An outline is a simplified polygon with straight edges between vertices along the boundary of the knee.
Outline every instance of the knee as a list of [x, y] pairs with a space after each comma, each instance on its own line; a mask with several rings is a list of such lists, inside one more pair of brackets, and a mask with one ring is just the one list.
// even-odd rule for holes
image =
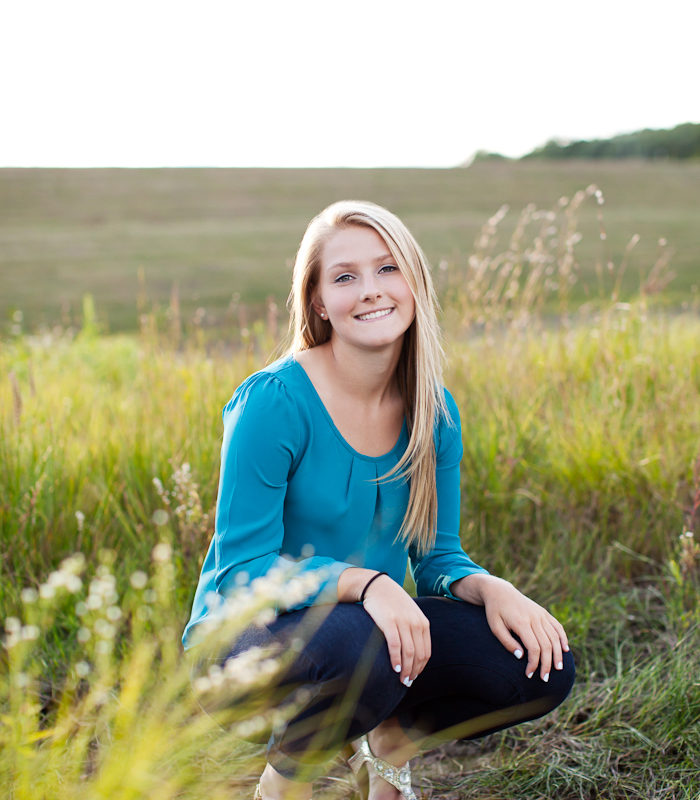
[[406, 694], [407, 688], [400, 683], [399, 676], [392, 670], [385, 643], [381, 651], [365, 651], [360, 659], [347, 659], [342, 669], [335, 668], [332, 675], [326, 674], [325, 692], [337, 696], [346, 708], [355, 709], [354, 716], [363, 723], [363, 727], [367, 730], [371, 729], [389, 716]]
[[532, 684], [533, 694], [547, 701], [550, 711], [560, 705], [568, 696], [575, 681], [576, 671], [573, 655], [569, 652], [562, 654], [563, 669], [559, 670], [553, 669], [550, 674], [550, 679], [546, 684], [534, 677], [527, 682]]
[[570, 651], [563, 654], [563, 670], [554, 670], [554, 672], [559, 673], [557, 681], [558, 695], [558, 700], [557, 705], [565, 700], [572, 688], [575, 681], [576, 673], [576, 669], [574, 659]]

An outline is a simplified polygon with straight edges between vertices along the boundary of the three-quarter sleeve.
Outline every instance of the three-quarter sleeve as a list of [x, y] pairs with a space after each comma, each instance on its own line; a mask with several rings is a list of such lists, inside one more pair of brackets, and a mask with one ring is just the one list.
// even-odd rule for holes
[[445, 397], [451, 420], [441, 419], [437, 427], [436, 440], [437, 531], [434, 547], [422, 557], [418, 557], [415, 547], [409, 548], [410, 569], [419, 596], [438, 595], [458, 599], [450, 590], [450, 585], [458, 579], [477, 572], [487, 574], [487, 570], [473, 562], [462, 548], [459, 535], [460, 521], [460, 466], [463, 450], [459, 411], [450, 393], [445, 389]]
[[303, 602], [286, 608], [301, 608], [322, 599], [337, 600], [337, 579], [343, 570], [353, 565], [326, 557], [313, 555], [301, 559], [293, 558], [284, 552], [284, 505], [288, 479], [295, 466], [300, 451], [300, 423], [295, 401], [283, 383], [272, 374], [256, 373], [242, 383], [223, 411], [224, 426], [214, 540], [215, 567], [214, 584], [217, 593], [226, 596], [232, 589], [267, 573], [272, 567], [288, 565], [293, 560], [299, 572], [322, 569], [325, 578], [320, 584], [318, 591]]

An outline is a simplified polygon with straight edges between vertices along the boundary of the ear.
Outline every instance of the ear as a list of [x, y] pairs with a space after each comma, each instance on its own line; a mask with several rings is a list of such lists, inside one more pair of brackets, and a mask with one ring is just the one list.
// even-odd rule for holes
[[314, 292], [311, 299], [311, 305], [316, 314], [323, 320], [327, 320], [328, 316], [325, 307], [319, 298], [318, 293]]

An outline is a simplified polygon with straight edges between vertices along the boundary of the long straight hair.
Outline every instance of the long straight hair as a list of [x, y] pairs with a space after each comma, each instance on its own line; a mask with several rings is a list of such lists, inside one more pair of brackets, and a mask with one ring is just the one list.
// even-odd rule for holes
[[438, 303], [427, 260], [419, 245], [401, 220], [385, 208], [367, 201], [346, 200], [333, 203], [311, 220], [301, 241], [294, 265], [292, 287], [287, 304], [290, 312], [289, 352], [303, 351], [322, 344], [331, 338], [332, 327], [328, 320], [322, 320], [312, 308], [311, 300], [319, 280], [323, 245], [335, 231], [352, 226], [362, 226], [374, 229], [383, 240], [409, 286], [415, 301], [415, 317], [405, 334], [396, 372], [398, 387], [403, 399], [409, 434], [409, 445], [397, 465], [376, 480], [410, 480], [409, 502], [401, 527], [395, 539], [405, 542], [406, 546], [415, 546], [419, 555], [428, 552], [434, 544], [437, 524], [436, 461], [434, 426], [442, 415], [451, 423], [443, 392], [442, 367], [444, 356], [437, 317]]

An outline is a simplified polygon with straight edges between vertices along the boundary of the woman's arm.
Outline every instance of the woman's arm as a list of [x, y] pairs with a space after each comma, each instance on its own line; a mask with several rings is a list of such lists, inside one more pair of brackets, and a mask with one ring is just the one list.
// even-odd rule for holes
[[[408, 687], [426, 665], [431, 655], [431, 645], [428, 620], [410, 595], [386, 574], [373, 580], [366, 593], [363, 606], [385, 636], [391, 662], [399, 680]], [[357, 602], [367, 582], [377, 575], [376, 570], [352, 567], [342, 572], [338, 580], [338, 602]]]
[[541, 679], [547, 681], [552, 665], [557, 669], [562, 669], [562, 650], [569, 650], [566, 634], [560, 623], [543, 608], [521, 593], [505, 580], [491, 575], [472, 561], [463, 551], [459, 537], [460, 513], [460, 482], [459, 467], [462, 455], [462, 445], [459, 412], [450, 393], [445, 391], [446, 401], [455, 425], [451, 427], [441, 422], [437, 445], [437, 466], [438, 522], [435, 547], [425, 558], [419, 559], [412, 558], [412, 571], [420, 594], [441, 594], [485, 607], [488, 622], [494, 634], [508, 650], [519, 658], [523, 656], [523, 647], [527, 650], [528, 658], [526, 673], [531, 678], [539, 663]]
[[219, 607], [223, 599], [276, 566], [287, 567], [293, 562], [296, 572], [308, 572], [322, 568], [324, 572], [316, 591], [301, 600], [296, 596], [277, 608], [289, 610], [310, 605], [318, 600], [335, 601], [338, 576], [351, 565], [328, 557], [311, 555], [306, 558], [295, 558], [285, 553], [283, 515], [288, 476], [299, 454], [301, 434], [298, 413], [294, 400], [280, 380], [270, 373], [260, 372], [251, 376], [240, 385], [223, 411], [224, 428], [216, 512], [215, 531], [203, 564], [193, 603], [191, 617], [183, 636], [185, 647], [190, 645], [190, 630]]
[[[296, 406], [286, 387], [276, 376], [263, 372], [254, 374], [244, 382], [224, 409], [224, 429], [214, 543], [216, 562], [215, 586], [217, 592], [226, 594], [231, 588], [265, 574], [273, 567], [289, 565], [292, 557], [284, 555], [284, 531], [283, 516], [288, 477], [300, 450], [301, 431]], [[316, 594], [300, 605], [310, 605], [322, 592], [330, 599], [334, 599], [338, 575], [350, 565], [324, 556], [310, 556], [302, 559], [293, 559], [301, 572], [324, 567], [328, 575]]]
[[452, 425], [443, 419], [436, 428], [436, 450], [437, 527], [434, 545], [428, 553], [419, 558], [415, 547], [409, 548], [410, 568], [419, 596], [439, 595], [458, 599], [450, 588], [457, 579], [477, 573], [488, 574], [487, 570], [477, 564], [467, 555], [462, 547], [459, 534], [461, 510], [460, 493], [460, 465], [463, 451], [459, 411], [450, 393], [445, 389], [445, 398], [452, 421]]
[[539, 663], [541, 680], [548, 681], [551, 668], [563, 669], [562, 651], [569, 651], [568, 641], [564, 628], [550, 613], [520, 592], [508, 582], [494, 576], [476, 574], [459, 579], [452, 584], [451, 591], [465, 601], [484, 606], [491, 630], [503, 645], [518, 658], [522, 658], [524, 645], [528, 655], [526, 670], [527, 677], [531, 679]]

